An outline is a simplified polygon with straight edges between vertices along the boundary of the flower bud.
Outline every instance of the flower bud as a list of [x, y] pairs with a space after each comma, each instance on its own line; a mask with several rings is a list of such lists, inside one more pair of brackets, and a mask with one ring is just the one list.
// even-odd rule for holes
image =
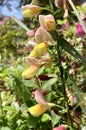
[[31, 4], [23, 6], [22, 5], [23, 15], [26, 17], [34, 17], [34, 16], [39, 14], [40, 12], [41, 14], [42, 8], [36, 5], [29, 5]]

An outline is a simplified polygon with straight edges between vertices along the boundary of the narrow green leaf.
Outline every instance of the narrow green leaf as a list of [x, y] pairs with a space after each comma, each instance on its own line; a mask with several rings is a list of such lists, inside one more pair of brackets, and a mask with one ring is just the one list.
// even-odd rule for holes
[[68, 42], [64, 39], [62, 35], [60, 35], [59, 38], [59, 45], [71, 55], [75, 58], [82, 62], [85, 66], [86, 64], [86, 59], [82, 57], [74, 47]]
[[83, 21], [82, 20], [76, 8], [75, 7], [75, 6], [72, 1], [73, 0], [68, 0], [68, 1], [70, 4], [76, 15], [82, 26], [85, 33], [86, 35], [86, 28]]
[[22, 22], [22, 21], [18, 19], [14, 16], [12, 16], [12, 19], [16, 22], [24, 29], [27, 31], [31, 30]]

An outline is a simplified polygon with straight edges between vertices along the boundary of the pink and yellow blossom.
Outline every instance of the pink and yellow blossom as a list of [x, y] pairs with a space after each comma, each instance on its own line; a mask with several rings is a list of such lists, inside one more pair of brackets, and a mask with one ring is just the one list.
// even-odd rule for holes
[[53, 16], [50, 14], [48, 15], [39, 15], [39, 18], [40, 26], [44, 28], [45, 30], [50, 31], [54, 30], [56, 26], [55, 20]]
[[25, 17], [33, 17], [39, 14], [39, 12], [40, 14], [43, 9], [40, 7], [36, 5], [27, 4], [29, 5], [22, 6], [22, 11], [24, 12], [22, 12]]
[[55, 104], [47, 102], [45, 99], [45, 98], [41, 90], [39, 89], [37, 89], [34, 93], [36, 101], [39, 103], [29, 108], [28, 109], [29, 112], [32, 116], [37, 117], [41, 115], [49, 109], [54, 106], [55, 106]]
[[44, 41], [48, 43], [49, 44], [54, 44], [55, 42], [52, 37], [44, 28], [40, 27], [39, 27], [36, 32], [35, 35], [35, 41], [38, 43], [44, 42]]

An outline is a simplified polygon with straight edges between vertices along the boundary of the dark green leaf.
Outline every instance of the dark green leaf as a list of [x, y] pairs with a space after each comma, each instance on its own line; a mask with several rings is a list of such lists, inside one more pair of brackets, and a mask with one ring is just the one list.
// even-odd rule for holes
[[51, 114], [53, 127], [57, 124], [58, 124], [61, 118], [61, 117], [57, 115], [52, 111], [51, 110]]
[[62, 36], [63, 35], [59, 36], [59, 45], [71, 55], [75, 58], [79, 60], [85, 65], [86, 65], [86, 59], [81, 56], [78, 52], [79, 51], [75, 50], [73, 46], [62, 37]]

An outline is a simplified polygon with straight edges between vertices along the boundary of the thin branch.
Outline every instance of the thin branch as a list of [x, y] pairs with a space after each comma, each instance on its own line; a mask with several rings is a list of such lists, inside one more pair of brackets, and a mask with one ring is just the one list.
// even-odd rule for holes
[[83, 21], [82, 20], [76, 8], [75, 7], [75, 6], [72, 1], [73, 0], [68, 0], [68, 1], [75, 13], [82, 26], [85, 33], [86, 35], [86, 28]]

